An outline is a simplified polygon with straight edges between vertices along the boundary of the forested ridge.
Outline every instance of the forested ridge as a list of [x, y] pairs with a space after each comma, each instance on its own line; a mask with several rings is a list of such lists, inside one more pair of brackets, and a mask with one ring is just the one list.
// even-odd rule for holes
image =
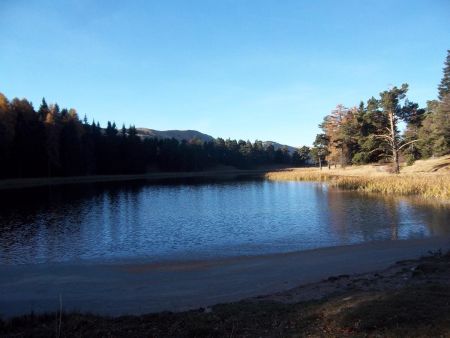
[[[442, 80], [438, 87], [438, 99], [429, 101], [424, 108], [406, 98], [408, 84], [390, 88], [350, 109], [340, 104], [319, 124], [323, 132], [317, 135], [312, 148], [304, 146], [291, 154], [286, 147], [277, 150], [271, 145], [266, 146], [260, 141], [226, 140], [219, 138], [206, 142], [197, 139], [179, 141], [175, 139], [147, 138], [138, 137], [135, 126], [117, 128], [115, 122], [108, 122], [105, 128], [95, 121], [89, 122], [86, 116], [81, 120], [75, 109], [60, 109], [58, 104], [48, 104], [44, 98], [37, 111], [29, 100], [16, 98], [9, 100], [0, 92], [0, 178], [47, 177], [113, 174], [134, 174], [152, 171], [194, 171], [203, 170], [219, 165], [225, 165], [246, 169], [276, 164], [291, 166], [304, 166], [312, 159], [321, 166], [325, 163], [332, 165], [362, 164], [384, 161], [394, 163], [394, 171], [398, 172], [401, 156], [410, 164], [418, 159], [444, 155], [450, 153], [450, 51], [448, 51]], [[401, 120], [407, 127], [401, 134], [398, 127]]]
[[15, 98], [10, 101], [0, 92], [0, 178], [72, 176], [110, 174], [134, 174], [152, 171], [191, 171], [202, 170], [219, 165], [228, 165], [245, 169], [263, 165], [279, 164], [288, 165], [303, 165], [308, 158], [308, 147], [291, 155], [287, 148], [276, 149], [271, 145], [265, 147], [261, 141], [226, 140], [219, 138], [207, 143], [197, 139], [188, 141], [172, 139], [144, 138], [139, 137], [134, 126], [117, 128], [115, 122], [108, 122], [106, 127], [102, 128], [98, 122], [93, 121], [89, 123], [86, 117], [81, 121], [75, 109], [60, 109], [58, 104], [48, 104], [44, 98], [37, 112], [28, 100]]
[[[317, 135], [312, 150], [312, 154], [316, 161], [321, 163], [326, 161], [330, 165], [363, 164], [383, 161], [392, 162], [394, 171], [398, 173], [401, 156], [410, 164], [419, 159], [445, 155], [450, 152], [450, 51], [447, 51], [443, 77], [438, 87], [438, 99], [427, 101], [427, 106], [423, 108], [407, 99], [408, 84], [404, 84], [399, 87], [393, 87], [380, 93], [378, 97], [372, 97], [365, 101], [361, 101], [358, 107], [348, 108], [339, 104], [323, 121], [319, 126], [323, 132]], [[399, 122], [403, 122], [406, 127], [402, 134], [399, 130]]]

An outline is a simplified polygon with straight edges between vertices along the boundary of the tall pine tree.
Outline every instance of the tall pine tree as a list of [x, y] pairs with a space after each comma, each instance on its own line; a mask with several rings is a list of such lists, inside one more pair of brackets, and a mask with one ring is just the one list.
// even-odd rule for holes
[[444, 64], [443, 72], [444, 74], [440, 84], [439, 83], [438, 89], [439, 93], [438, 96], [440, 101], [442, 101], [446, 95], [450, 94], [450, 50], [447, 50], [447, 55], [446, 60]]

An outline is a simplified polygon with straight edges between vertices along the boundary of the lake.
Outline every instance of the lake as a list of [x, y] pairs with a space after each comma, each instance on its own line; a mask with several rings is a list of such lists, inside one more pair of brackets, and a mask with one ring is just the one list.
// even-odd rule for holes
[[245, 179], [214, 181], [190, 180], [173, 181], [69, 185], [5, 191], [0, 191], [0, 264], [30, 264], [60, 262], [107, 262], [141, 258], [149, 261], [184, 260], [279, 253], [381, 240], [395, 240], [450, 235], [450, 209], [415, 203], [411, 200], [362, 194], [331, 188], [322, 183], [300, 182], [277, 182], [260, 179]]

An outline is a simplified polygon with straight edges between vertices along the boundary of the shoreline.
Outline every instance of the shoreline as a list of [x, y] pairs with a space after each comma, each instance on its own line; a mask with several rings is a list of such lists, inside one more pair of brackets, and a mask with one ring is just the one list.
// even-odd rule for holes
[[271, 167], [248, 170], [233, 169], [187, 172], [154, 172], [142, 174], [118, 175], [102, 175], [63, 177], [20, 178], [0, 180], [0, 190], [6, 190], [77, 184], [137, 181], [150, 181], [197, 178], [210, 179], [235, 179], [239, 177], [257, 177], [272, 181], [296, 181], [321, 182], [343, 190], [389, 196], [410, 197], [427, 202], [435, 202], [446, 205], [450, 204], [450, 163], [450, 157], [445, 157], [444, 167], [433, 167], [423, 170], [423, 166], [402, 168], [402, 172], [397, 175], [388, 173], [383, 166], [373, 165], [353, 166], [346, 168], [321, 169], [308, 167], [303, 168]]
[[8, 179], [0, 180], [0, 190], [17, 189], [72, 184], [99, 183], [110, 182], [120, 182], [144, 180], [153, 181], [168, 179], [201, 178], [224, 179], [229, 178], [233, 178], [241, 176], [259, 176], [263, 177], [265, 173], [276, 171], [272, 169], [237, 170], [211, 171], [181, 172], [160, 172], [141, 174], [117, 175], [104, 175], [82, 176], [58, 177], [24, 178]]
[[[108, 317], [85, 313], [60, 311], [44, 314], [29, 314], [4, 320], [0, 318], [0, 335], [11, 336], [34, 336], [45, 337], [54, 336], [57, 328], [57, 335], [69, 337], [95, 336], [102, 337], [140, 337], [144, 336], [161, 337], [276, 337], [316, 337], [329, 336], [334, 337], [365, 336], [402, 337], [416, 336], [421, 337], [441, 337], [448, 336], [450, 332], [450, 283], [450, 252], [446, 253], [436, 253], [414, 260], [400, 261], [386, 269], [366, 274], [334, 276], [322, 281], [295, 288], [274, 295], [246, 299], [241, 301], [181, 312], [165, 312], [135, 316]], [[318, 299], [310, 300], [304, 299], [305, 294], [314, 295]]]
[[44, 314], [29, 314], [7, 319], [0, 318], [0, 335], [11, 336], [54, 336], [56, 326], [60, 335], [70, 337], [90, 336], [139, 337], [145, 336], [164, 337], [223, 337], [227, 336], [262, 337], [359, 336], [409, 337], [449, 336], [450, 328], [450, 283], [450, 252], [432, 252], [418, 259], [398, 261], [384, 269], [362, 274], [332, 276], [313, 283], [302, 285], [277, 293], [245, 299], [237, 302], [227, 303], [180, 312], [163, 312], [139, 315], [129, 315], [117, 317], [101, 316], [89, 313], [67, 312], [62, 306], [58, 311]]
[[65, 311], [80, 311], [110, 316], [135, 315], [165, 311], [181, 311], [210, 306], [220, 303], [228, 303], [262, 295], [271, 295], [332, 276], [360, 274], [382, 269], [400, 260], [416, 258], [440, 249], [444, 252], [450, 249], [450, 238], [434, 237], [434, 238], [394, 241], [385, 241], [286, 253], [202, 261], [150, 263], [138, 259], [126, 263], [90, 264], [68, 263], [25, 265], [0, 265], [0, 286], [4, 295], [0, 301], [0, 315], [5, 318], [31, 313], [44, 313], [58, 310], [58, 297], [62, 297]]

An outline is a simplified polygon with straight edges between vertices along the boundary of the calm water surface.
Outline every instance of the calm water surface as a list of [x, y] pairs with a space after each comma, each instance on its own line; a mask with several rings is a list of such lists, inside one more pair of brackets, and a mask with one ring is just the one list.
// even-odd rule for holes
[[204, 183], [194, 181], [158, 184], [133, 183], [121, 184], [99, 184], [5, 191], [0, 191], [0, 264], [124, 260], [132, 258], [144, 258], [150, 261], [205, 258], [285, 252], [379, 240], [416, 238], [450, 235], [450, 212], [448, 208], [419, 205], [407, 200], [377, 197], [336, 190], [319, 183], [295, 182], [274, 182], [262, 180], [239, 180]]

